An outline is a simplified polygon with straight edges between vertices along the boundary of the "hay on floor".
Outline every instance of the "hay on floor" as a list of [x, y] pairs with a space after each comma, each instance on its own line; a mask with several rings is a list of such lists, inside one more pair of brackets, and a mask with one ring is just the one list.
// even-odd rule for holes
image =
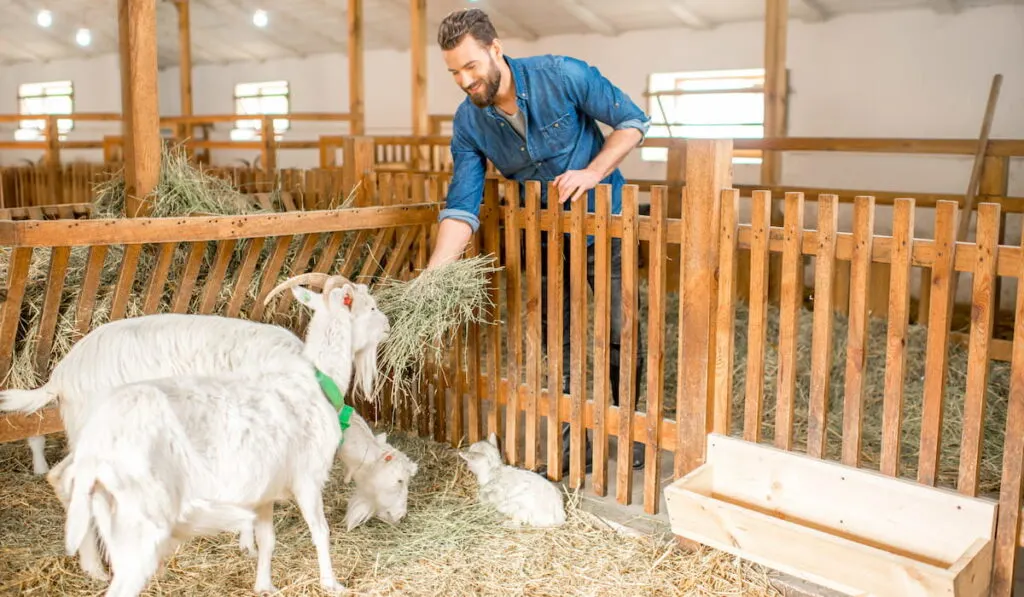
[[[374, 520], [351, 532], [345, 532], [343, 523], [348, 490], [336, 473], [325, 490], [325, 507], [331, 530], [331, 553], [338, 579], [357, 595], [459, 596], [692, 596], [777, 596], [764, 569], [710, 549], [687, 553], [670, 539], [620, 534], [593, 515], [579, 509], [577, 499], [570, 499], [569, 524], [556, 530], [512, 530], [502, 526], [502, 517], [476, 500], [476, 481], [450, 447], [429, 441], [394, 435], [391, 441], [420, 463], [420, 472], [410, 486], [409, 516], [395, 527]], [[45, 480], [31, 474], [30, 459], [22, 444], [0, 445], [0, 568], [0, 594], [93, 596], [105, 587], [83, 575], [76, 560], [63, 555], [64, 512]], [[237, 537], [225, 534], [188, 541], [167, 564], [166, 572], [152, 581], [145, 595], [206, 596], [251, 596], [256, 563], [237, 548]], [[275, 509], [276, 546], [272, 568], [273, 580], [283, 595], [319, 595], [316, 555], [304, 522], [293, 504], [282, 504]], [[50, 459], [63, 454], [64, 446], [50, 446]]]

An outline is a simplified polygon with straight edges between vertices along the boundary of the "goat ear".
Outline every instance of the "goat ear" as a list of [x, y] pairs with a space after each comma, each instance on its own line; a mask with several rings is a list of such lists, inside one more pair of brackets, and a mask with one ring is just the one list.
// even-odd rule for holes
[[374, 509], [369, 499], [357, 492], [352, 494], [348, 502], [345, 516], [347, 531], [351, 531], [355, 528], [365, 523], [374, 513]]
[[497, 438], [495, 433], [491, 432], [488, 437], [488, 442], [492, 444], [493, 446], [497, 448], [498, 446]]
[[324, 305], [323, 297], [318, 293], [310, 291], [309, 289], [301, 286], [295, 286], [291, 288], [293, 295], [300, 303], [314, 311], [318, 311], [323, 309]]

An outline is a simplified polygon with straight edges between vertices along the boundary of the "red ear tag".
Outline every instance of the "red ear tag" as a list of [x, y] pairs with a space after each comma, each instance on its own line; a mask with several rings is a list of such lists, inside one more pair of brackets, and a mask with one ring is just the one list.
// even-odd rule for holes
[[352, 295], [349, 294], [345, 296], [343, 300], [343, 304], [347, 307], [351, 308], [352, 304]]

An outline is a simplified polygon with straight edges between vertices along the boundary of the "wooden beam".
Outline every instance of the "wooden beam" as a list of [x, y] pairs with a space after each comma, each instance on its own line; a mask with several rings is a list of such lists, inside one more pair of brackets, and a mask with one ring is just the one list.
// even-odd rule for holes
[[[414, 136], [425, 136], [429, 134], [430, 123], [428, 102], [427, 39], [427, 17], [426, 0], [410, 0], [410, 6], [411, 43], [412, 75], [412, 128]], [[413, 147], [413, 164], [416, 169], [424, 166], [429, 155], [428, 148], [419, 144]]]
[[[788, 5], [787, 0], [766, 0], [764, 61], [765, 65], [764, 122], [764, 137], [784, 137], [786, 132], [786, 102], [787, 87], [786, 68]], [[777, 153], [768, 151], [764, 154], [761, 173], [761, 184], [779, 185], [781, 177], [781, 156]]]
[[130, 217], [143, 215], [147, 212], [139, 198], [147, 196], [155, 187], [159, 178], [161, 150], [157, 81], [158, 77], [157, 51], [156, 0], [119, 0], [119, 40], [121, 64], [121, 74], [126, 196], [125, 214]]
[[[190, 26], [190, 0], [177, 0], [175, 4], [178, 16], [179, 52], [180, 88], [181, 100], [180, 114], [184, 116], [191, 116], [193, 112], [192, 73], [192, 59]], [[177, 137], [183, 140], [192, 136], [193, 129], [185, 124], [180, 124]]]
[[696, 13], [690, 8], [686, 4], [685, 0], [665, 0], [666, 9], [674, 16], [688, 27], [696, 29], [709, 29], [713, 28], [713, 24], [703, 17]]
[[349, 97], [350, 133], [357, 136], [365, 134], [365, 75], [363, 11], [363, 0], [348, 0], [348, 46], [347, 50], [349, 65]]
[[577, 0], [559, 0], [559, 4], [567, 11], [594, 31], [607, 36], [615, 36], [619, 33], [617, 29], [606, 20], [596, 14], [589, 8], [583, 5]]

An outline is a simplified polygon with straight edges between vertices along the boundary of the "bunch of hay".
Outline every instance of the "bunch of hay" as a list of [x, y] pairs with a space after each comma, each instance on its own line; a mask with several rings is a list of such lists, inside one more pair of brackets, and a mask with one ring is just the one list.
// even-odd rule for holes
[[[390, 337], [382, 344], [378, 364], [383, 379], [388, 381], [393, 395], [410, 389], [413, 382], [421, 376], [425, 365], [431, 357], [440, 358], [451, 334], [465, 329], [466, 324], [489, 322], [488, 311], [493, 305], [489, 293], [489, 277], [502, 269], [493, 265], [495, 258], [491, 255], [479, 255], [457, 260], [445, 265], [425, 270], [410, 280], [386, 279], [376, 285], [374, 291], [379, 307], [389, 318], [391, 329]], [[411, 396], [412, 400], [418, 410], [415, 396]]]
[[[195, 215], [236, 215], [250, 213], [260, 213], [265, 211], [248, 198], [228, 181], [212, 175], [190, 161], [183, 145], [173, 146], [165, 145], [162, 150], [160, 175], [157, 185], [151, 193], [140, 199], [151, 208], [150, 217], [179, 217]], [[125, 216], [126, 192], [124, 173], [122, 169], [108, 179], [94, 186], [97, 217], [116, 218]]]
[[[668, 537], [623, 535], [581, 508], [577, 495], [568, 496], [568, 524], [553, 530], [514, 530], [504, 527], [502, 517], [477, 501], [476, 481], [450, 446], [394, 435], [391, 440], [420, 464], [420, 471], [410, 484], [408, 517], [395, 527], [375, 520], [348, 533], [344, 529], [344, 511], [350, 489], [341, 482], [338, 470], [324, 491], [325, 511], [331, 530], [331, 554], [338, 579], [357, 595], [451, 596], [609, 596], [715, 595], [776, 596], [765, 570], [714, 550], [683, 551]], [[0, 594], [95, 595], [105, 587], [85, 577], [75, 559], [63, 555], [64, 511], [44, 480], [31, 474], [30, 459], [20, 445], [0, 445], [0, 536]], [[255, 561], [239, 551], [235, 535], [226, 534], [187, 541], [167, 563], [166, 571], [152, 581], [145, 595], [169, 594], [184, 597], [250, 595], [255, 578]], [[283, 596], [320, 595], [316, 553], [298, 508], [289, 503], [275, 508], [276, 545], [272, 566], [273, 581]]]

